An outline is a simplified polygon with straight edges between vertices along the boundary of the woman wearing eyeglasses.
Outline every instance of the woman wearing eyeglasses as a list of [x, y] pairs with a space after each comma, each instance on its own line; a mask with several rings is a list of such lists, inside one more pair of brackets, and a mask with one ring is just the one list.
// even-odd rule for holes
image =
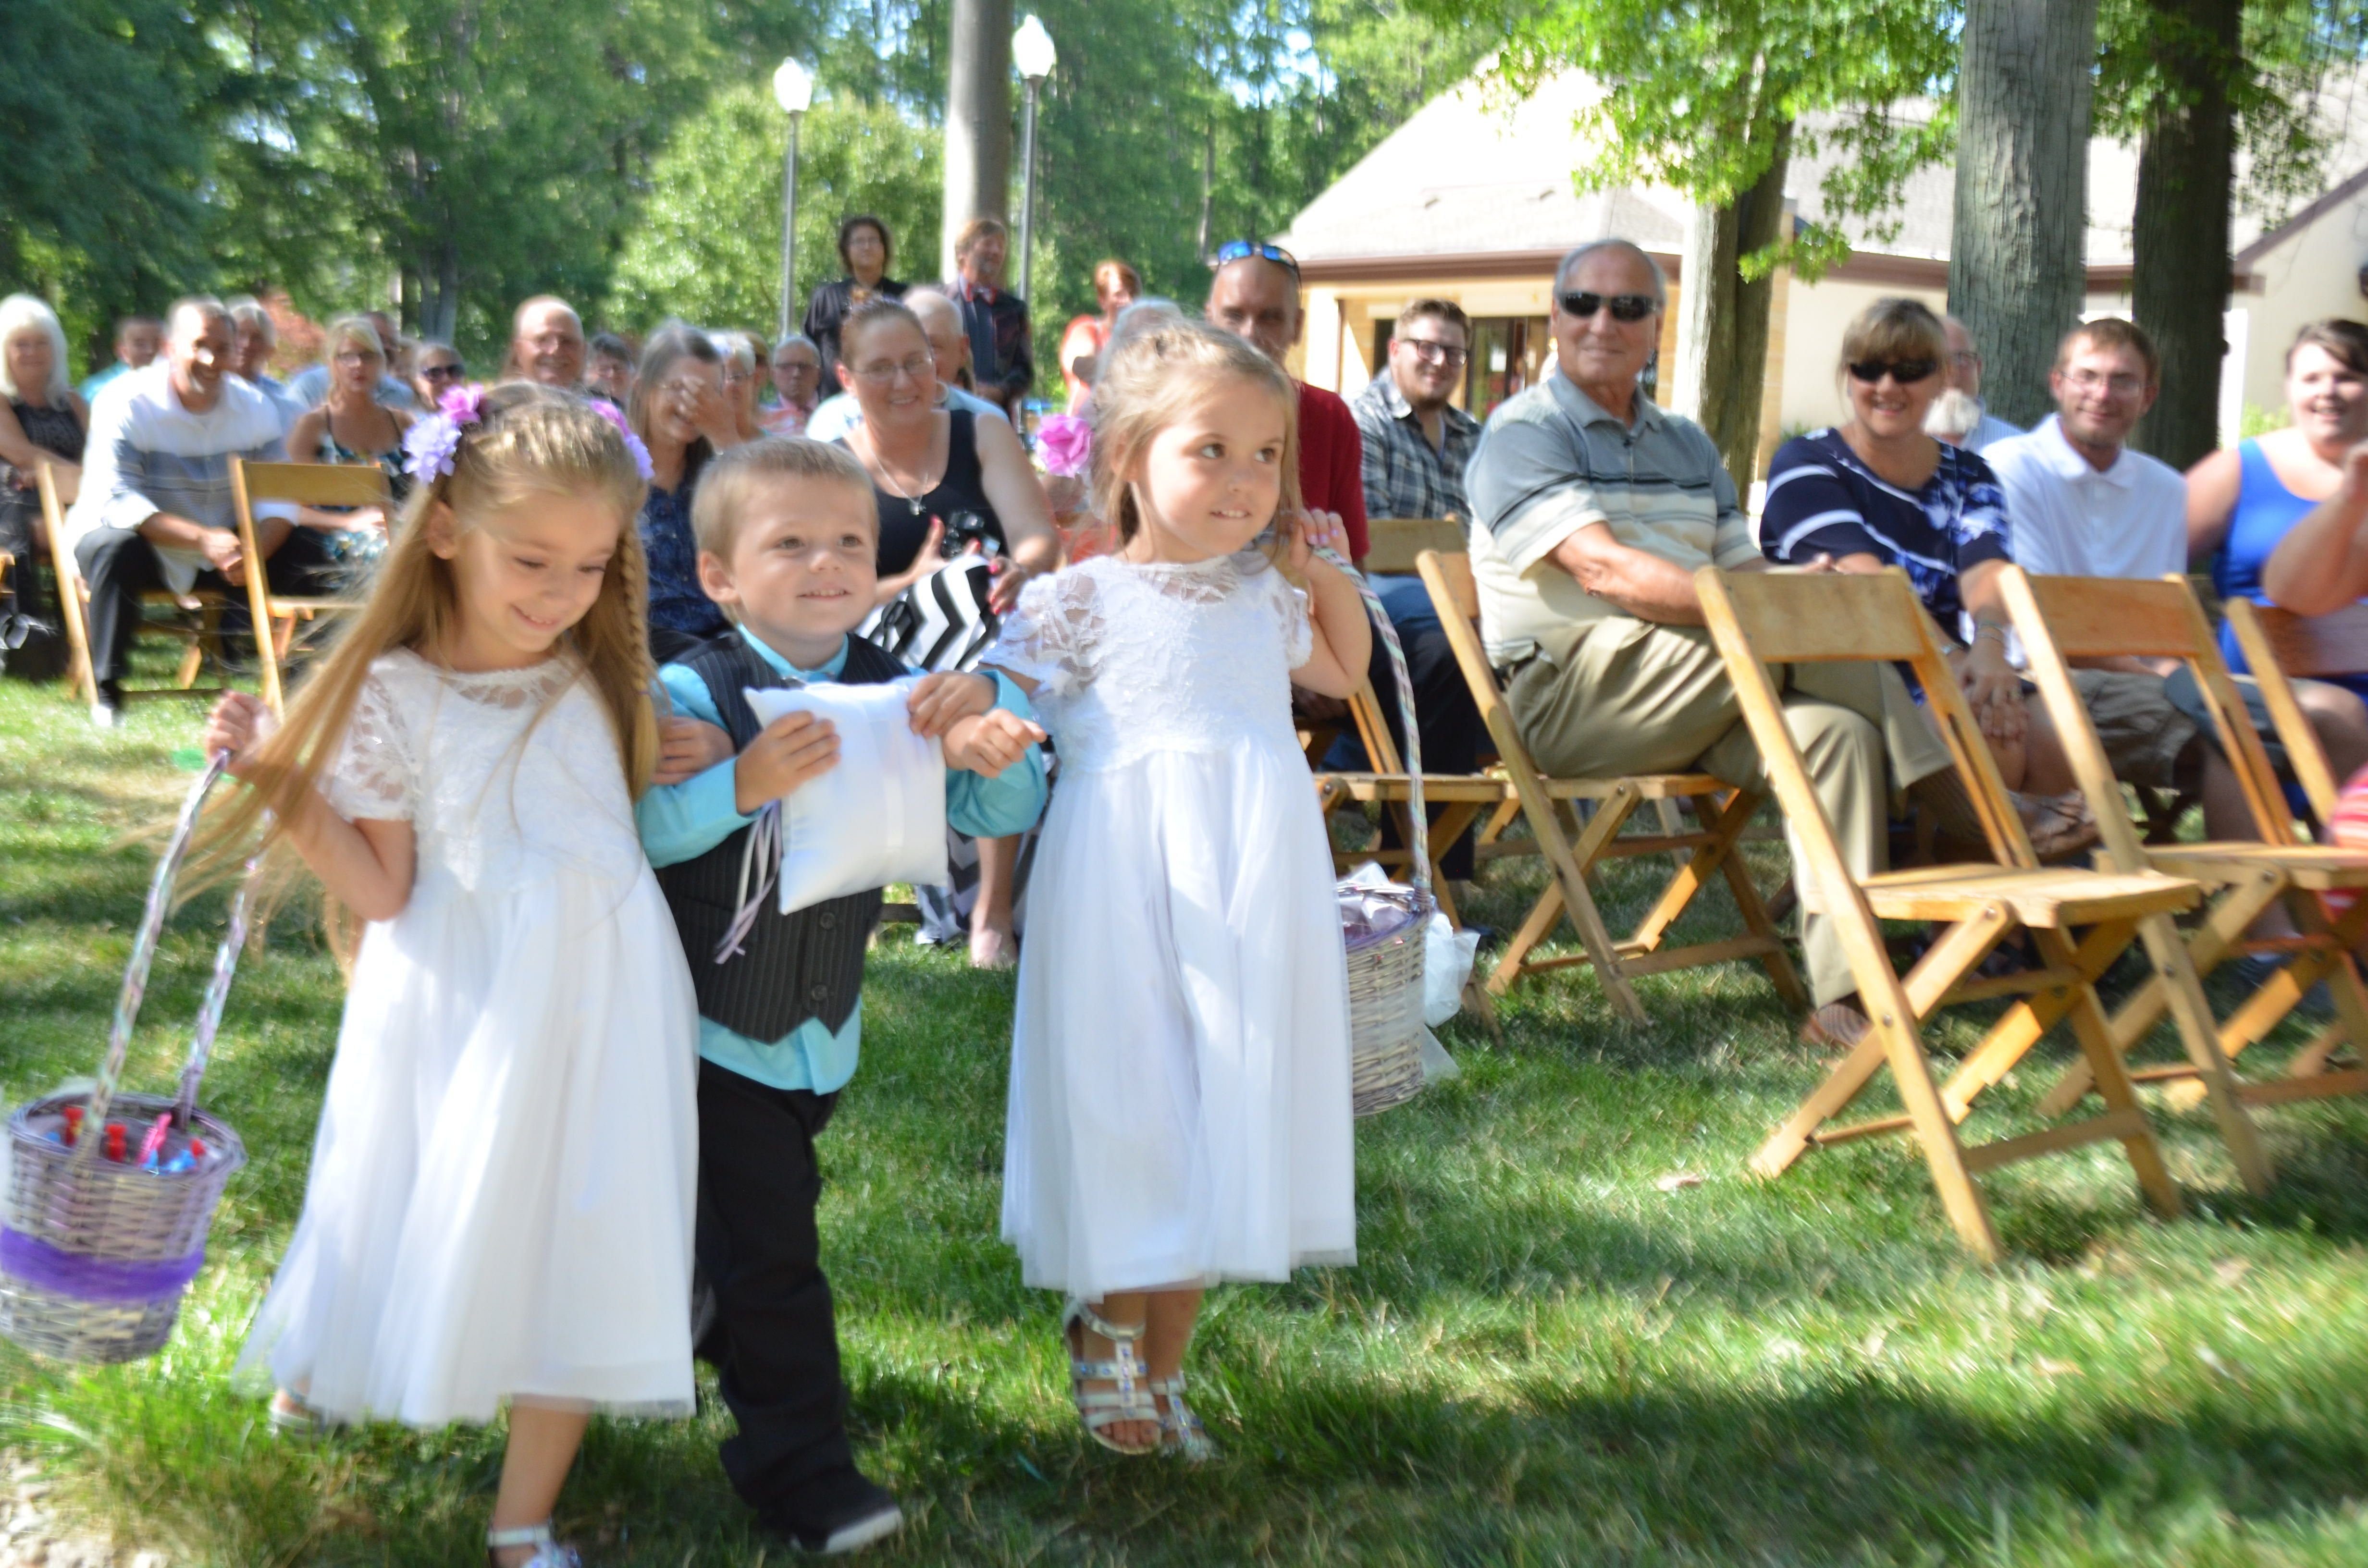
[[662, 664], [695, 642], [723, 633], [730, 624], [721, 608], [707, 597], [700, 584], [690, 510], [699, 474], [716, 449], [705, 432], [720, 418], [728, 420], [722, 385], [723, 358], [708, 335], [676, 323], [655, 334], [644, 350], [627, 413], [628, 422], [649, 449], [653, 474], [638, 523], [646, 562], [653, 657]]
[[814, 290], [802, 324], [803, 335], [816, 346], [825, 379], [839, 358], [841, 328], [854, 309], [873, 299], [902, 300], [910, 285], [887, 276], [894, 256], [893, 241], [882, 220], [868, 212], [844, 218], [838, 229], [837, 250], [848, 273]]
[[[352, 315], [333, 323], [325, 337], [329, 373], [325, 402], [298, 417], [287, 437], [288, 456], [293, 463], [373, 464], [387, 475], [391, 503], [397, 508], [410, 493], [411, 480], [404, 466], [403, 438], [413, 419], [407, 412], [384, 406], [376, 398], [387, 364], [381, 339], [370, 320]], [[382, 552], [393, 511], [377, 507], [320, 508], [302, 506], [298, 511], [300, 523], [328, 535], [332, 551], [352, 580], [359, 581]]]
[[1824, 560], [1841, 571], [1874, 573], [1894, 565], [1903, 568], [1954, 651], [1951, 658], [2008, 789], [2021, 792], [2021, 809], [2036, 851], [2047, 856], [2094, 843], [2098, 833], [2061, 749], [2008, 658], [2009, 619], [1999, 580], [2010, 558], [2004, 493], [1987, 464], [1973, 451], [1943, 444], [1925, 432], [1926, 416], [1943, 388], [1949, 341], [1941, 320], [1919, 301], [1886, 297], [1863, 311], [1844, 335], [1839, 374], [1852, 414], [1844, 425], [1793, 438], [1778, 450], [1771, 464], [1759, 532], [1763, 553], [1778, 563], [1807, 565]]
[[[932, 666], [983, 652], [1027, 579], [1057, 567], [1059, 546], [1043, 490], [1013, 429], [1001, 419], [939, 406], [935, 360], [917, 315], [902, 302], [876, 299], [857, 307], [841, 325], [837, 378], [861, 408], [862, 421], [838, 440], [861, 461], [873, 481], [878, 514], [878, 602], [885, 607], [957, 557], [975, 553], [993, 558], [985, 605], [949, 602], [943, 613], [977, 620], [934, 649], [906, 648], [907, 656]], [[1020, 839], [977, 839], [977, 881], [969, 929], [970, 958], [976, 968], [1007, 968], [1014, 962], [1013, 912]], [[925, 940], [951, 939], [958, 931], [959, 892], [929, 889], [922, 894]]]

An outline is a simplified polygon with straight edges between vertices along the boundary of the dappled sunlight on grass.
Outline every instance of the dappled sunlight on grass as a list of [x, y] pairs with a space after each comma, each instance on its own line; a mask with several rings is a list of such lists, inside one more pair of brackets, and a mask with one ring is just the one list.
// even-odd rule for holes
[[[1756, 968], [1736, 965], [1642, 980], [1652, 1028], [1615, 1023], [1583, 970], [1525, 984], [1502, 1003], [1503, 1045], [1463, 1019], [1446, 1031], [1464, 1075], [1359, 1129], [1360, 1265], [1214, 1294], [1190, 1367], [1224, 1458], [1199, 1471], [1109, 1455], [1086, 1441], [1067, 1406], [1054, 1299], [1025, 1290], [997, 1234], [1010, 981], [912, 945], [902, 926], [883, 934], [867, 983], [865, 1062], [823, 1142], [825, 1257], [837, 1290], [860, 1457], [905, 1499], [913, 1524], [871, 1560], [941, 1563], [2003, 1563], [2355, 1564], [2368, 1558], [2368, 1107], [2331, 1102], [2262, 1114], [2283, 1182], [2259, 1200], [2237, 1187], [2207, 1115], [2156, 1110], [2189, 1216], [2155, 1221], [2112, 1145], [2017, 1166], [1984, 1180], [2010, 1259], [1984, 1270], [1960, 1254], [1912, 1147], [1877, 1139], [1816, 1153], [1772, 1184], [1747, 1174], [1750, 1153], [1824, 1069]], [[173, 1344], [147, 1363], [97, 1370], [49, 1368], [0, 1346], [0, 1443], [55, 1475], [67, 1507], [181, 1561], [446, 1565], [474, 1561], [499, 1462], [499, 1431], [343, 1431], [313, 1447], [268, 1437], [261, 1400], [228, 1386], [228, 1368], [296, 1215], [341, 1003], [334, 965], [293, 915], [243, 967], [206, 1096], [250, 1144]], [[51, 693], [0, 682], [0, 1087], [11, 1099], [91, 1068], [146, 881], [149, 849], [122, 839], [172, 807], [192, 712], [150, 705], [120, 733], [98, 736]], [[693, 1422], [597, 1425], [559, 1515], [593, 1565], [787, 1562], [731, 1495], [713, 1457], [727, 1421], [712, 1400]], [[152, 1082], [170, 1074], [201, 989], [222, 903], [209, 894], [177, 918], [159, 958], [134, 1071]], [[2069, 1048], [2051, 1039], [1983, 1104], [1974, 1134], [2022, 1131]], [[1497, 861], [1467, 913], [1509, 930], [1539, 885], [1535, 861]], [[1614, 927], [1641, 913], [1660, 867], [1621, 866], [1606, 881]], [[1933, 1031], [1941, 1056], [1971, 1047], [1988, 1015], [1969, 1011]], [[1679, 937], [1732, 929], [1723, 888], [1688, 916]], [[1774, 846], [1751, 846], [1765, 886], [1782, 878]], [[2271, 1063], [2301, 1041], [2293, 1024], [2259, 1051]]]

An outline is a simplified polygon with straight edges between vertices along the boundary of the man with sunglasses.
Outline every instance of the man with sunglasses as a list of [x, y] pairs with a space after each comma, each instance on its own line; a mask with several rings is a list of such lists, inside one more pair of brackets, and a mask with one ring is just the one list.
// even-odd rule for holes
[[[1243, 338], [1280, 365], [1300, 339], [1305, 322], [1299, 297], [1301, 278], [1295, 257], [1279, 245], [1239, 239], [1220, 246], [1204, 313], [1209, 324]], [[1293, 378], [1299, 399], [1299, 476], [1303, 503], [1309, 510], [1334, 513], [1341, 518], [1352, 558], [1361, 562], [1369, 547], [1362, 477], [1362, 446], [1357, 424], [1346, 403], [1335, 394]]]
[[[1698, 770], [1765, 792], [1765, 772], [1703, 618], [1691, 574], [1706, 563], [1735, 573], [1768, 570], [1715, 447], [1697, 424], [1657, 409], [1637, 385], [1659, 342], [1667, 290], [1658, 264], [1632, 242], [1607, 240], [1577, 246], [1557, 269], [1550, 324], [1556, 349], [1553, 372], [1492, 411], [1465, 478], [1473, 507], [1471, 554], [1490, 661], [1509, 673], [1506, 699], [1525, 742], [1549, 774], [1583, 778]], [[1854, 874], [1881, 870], [1889, 790], [1947, 770], [1949, 755], [1887, 665], [1799, 665], [1783, 677], [1786, 719]], [[1804, 923], [1804, 950], [1816, 1003], [1853, 1016], [1855, 983], [1828, 921], [1811, 914]]]

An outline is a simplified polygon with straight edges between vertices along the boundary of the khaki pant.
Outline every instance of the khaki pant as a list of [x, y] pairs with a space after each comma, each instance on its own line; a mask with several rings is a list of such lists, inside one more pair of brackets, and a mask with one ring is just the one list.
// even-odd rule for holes
[[2201, 788], [2203, 759], [2197, 725], [2170, 702], [2164, 678], [2137, 673], [2081, 668], [2071, 671], [2076, 690], [2095, 729], [2115, 778], [2139, 786], [2180, 791]]
[[[1586, 623], [1542, 644], [1539, 655], [1514, 674], [1507, 697], [1517, 725], [1539, 767], [1556, 778], [1610, 778], [1649, 773], [1700, 771], [1765, 795], [1773, 793], [1719, 654], [1705, 628], [1663, 625], [1622, 616]], [[1778, 667], [1773, 673], [1790, 731], [1850, 871], [1861, 879], [1884, 869], [1889, 793], [1952, 766], [1947, 748], [1889, 664], [1856, 663]], [[1812, 994], [1821, 1006], [1857, 990], [1840, 944], [1824, 916], [1805, 909], [1802, 939]], [[1794, 843], [1796, 884], [1809, 889]]]

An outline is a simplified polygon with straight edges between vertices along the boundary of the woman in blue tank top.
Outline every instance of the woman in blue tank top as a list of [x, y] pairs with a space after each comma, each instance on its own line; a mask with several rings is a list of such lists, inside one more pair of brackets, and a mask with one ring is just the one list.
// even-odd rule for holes
[[[2212, 455], [2191, 472], [2189, 529], [2191, 555], [2214, 551], [2214, 580], [2221, 597], [2274, 603], [2262, 582], [2271, 555], [2303, 519], [2342, 489], [2345, 453], [2368, 437], [2368, 326], [2339, 318], [2306, 325], [2288, 351], [2286, 384], [2291, 421], [2289, 426]], [[2221, 648], [2231, 668], [2241, 673], [2248, 667], [2228, 627], [2223, 624]], [[2348, 539], [2340, 542], [2315, 576], [2340, 572]], [[2368, 670], [2337, 681], [2368, 698]], [[2289, 562], [2281, 576], [2290, 576], [2295, 563]]]

